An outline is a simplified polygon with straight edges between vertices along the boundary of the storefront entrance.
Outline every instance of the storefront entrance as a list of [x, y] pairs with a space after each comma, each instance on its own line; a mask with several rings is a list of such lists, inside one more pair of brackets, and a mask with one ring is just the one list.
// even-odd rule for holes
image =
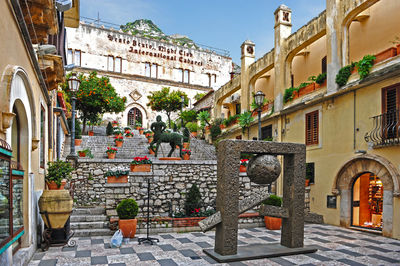
[[378, 177], [372, 173], [364, 173], [357, 178], [354, 182], [352, 190], [352, 226], [360, 227], [382, 231], [383, 198], [383, 187], [382, 182], [379, 177]]

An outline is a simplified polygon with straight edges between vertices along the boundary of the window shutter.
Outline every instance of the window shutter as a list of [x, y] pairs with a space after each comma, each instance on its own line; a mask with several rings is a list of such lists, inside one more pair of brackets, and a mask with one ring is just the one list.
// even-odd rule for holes
[[309, 145], [318, 144], [319, 134], [319, 113], [317, 109], [316, 111], [306, 114], [306, 145]]

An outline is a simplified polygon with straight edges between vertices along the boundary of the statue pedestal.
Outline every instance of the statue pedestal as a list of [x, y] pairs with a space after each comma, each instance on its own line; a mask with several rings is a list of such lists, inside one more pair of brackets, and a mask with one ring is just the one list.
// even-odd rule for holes
[[313, 246], [308, 246], [296, 248], [290, 248], [283, 246], [278, 243], [270, 243], [266, 244], [252, 244], [245, 246], [237, 246], [237, 254], [233, 255], [221, 255], [214, 251], [214, 249], [203, 249], [204, 254], [205, 253], [218, 262], [221, 263], [233, 262], [238, 261], [259, 259], [266, 258], [285, 256], [301, 254], [312, 253], [317, 251], [317, 247]]
[[163, 157], [159, 158], [159, 160], [182, 160], [182, 158], [178, 157]]

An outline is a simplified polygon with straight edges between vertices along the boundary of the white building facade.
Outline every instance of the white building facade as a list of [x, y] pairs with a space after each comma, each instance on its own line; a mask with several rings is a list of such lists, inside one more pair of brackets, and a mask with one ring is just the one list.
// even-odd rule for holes
[[119, 95], [127, 97], [126, 109], [123, 113], [115, 114], [106, 114], [104, 118], [117, 120], [123, 125], [133, 125], [136, 120], [141, 120], [143, 127], [148, 127], [155, 119], [156, 115], [161, 114], [166, 122], [166, 114], [152, 111], [147, 105], [149, 101], [147, 97], [152, 91], [157, 91], [164, 87], [168, 87], [172, 90], [179, 90], [185, 92], [190, 99], [189, 108], [195, 103], [194, 96], [199, 93], [207, 93], [211, 90], [215, 90], [230, 80], [232, 69], [232, 59], [226, 55], [222, 55], [213, 51], [194, 46], [190, 47], [177, 45], [170, 41], [161, 41], [156, 39], [141, 37], [103, 26], [99, 27], [81, 22], [80, 27], [76, 29], [72, 28], [67, 28], [67, 62], [76, 66], [73, 71], [87, 73], [97, 71], [99, 75], [108, 77]]

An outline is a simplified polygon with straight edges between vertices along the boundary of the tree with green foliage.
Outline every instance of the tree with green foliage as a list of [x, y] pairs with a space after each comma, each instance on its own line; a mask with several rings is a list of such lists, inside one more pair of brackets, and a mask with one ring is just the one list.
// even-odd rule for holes
[[248, 140], [249, 138], [249, 129], [251, 124], [254, 120], [254, 117], [252, 117], [252, 113], [249, 111], [248, 111], [241, 114], [238, 119], [239, 123], [240, 127], [241, 126], [243, 134], [245, 131], [246, 128], [248, 132]]
[[150, 102], [146, 105], [150, 107], [153, 111], [166, 112], [168, 119], [170, 129], [171, 127], [171, 118], [170, 120], [171, 113], [180, 110], [181, 106], [181, 96], [185, 97], [184, 98], [184, 106], [188, 106], [188, 102], [189, 100], [187, 94], [179, 90], [175, 91], [170, 91], [170, 87], [164, 87], [158, 91], [150, 92], [150, 96], [147, 96]]
[[180, 113], [180, 118], [183, 119], [184, 125], [189, 122], [195, 122], [197, 119], [197, 112], [194, 110], [184, 110], [186, 111], [182, 111], [181, 115]]
[[202, 128], [203, 128], [207, 125], [208, 126], [210, 126], [210, 121], [211, 117], [209, 112], [205, 110], [206, 111], [203, 111], [199, 112], [197, 116], [197, 120], [199, 120]]
[[189, 191], [186, 195], [185, 205], [184, 206], [186, 216], [195, 216], [197, 215], [195, 214], [200, 212], [201, 204], [201, 195], [199, 189], [196, 184], [193, 184]]
[[106, 133], [108, 137], [109, 136], [113, 135], [114, 128], [113, 127], [111, 123], [112, 122], [108, 122], [106, 129]]
[[194, 97], [195, 100], [198, 101], [206, 95], [205, 93], [197, 93]]
[[[118, 113], [124, 110], [125, 108], [126, 97], [121, 97], [117, 94], [108, 77], [98, 77], [96, 71], [93, 71], [87, 76], [82, 73], [78, 75], [78, 79], [81, 81], [79, 89], [76, 93], [76, 109], [80, 111], [83, 122], [83, 132], [85, 132], [86, 124], [87, 121], [95, 122], [99, 116], [105, 113]], [[66, 80], [61, 86], [66, 95], [68, 96], [66, 100], [70, 102], [71, 100], [72, 94], [69, 88], [68, 83]], [[66, 78], [67, 81], [72, 74], [69, 73]]]

